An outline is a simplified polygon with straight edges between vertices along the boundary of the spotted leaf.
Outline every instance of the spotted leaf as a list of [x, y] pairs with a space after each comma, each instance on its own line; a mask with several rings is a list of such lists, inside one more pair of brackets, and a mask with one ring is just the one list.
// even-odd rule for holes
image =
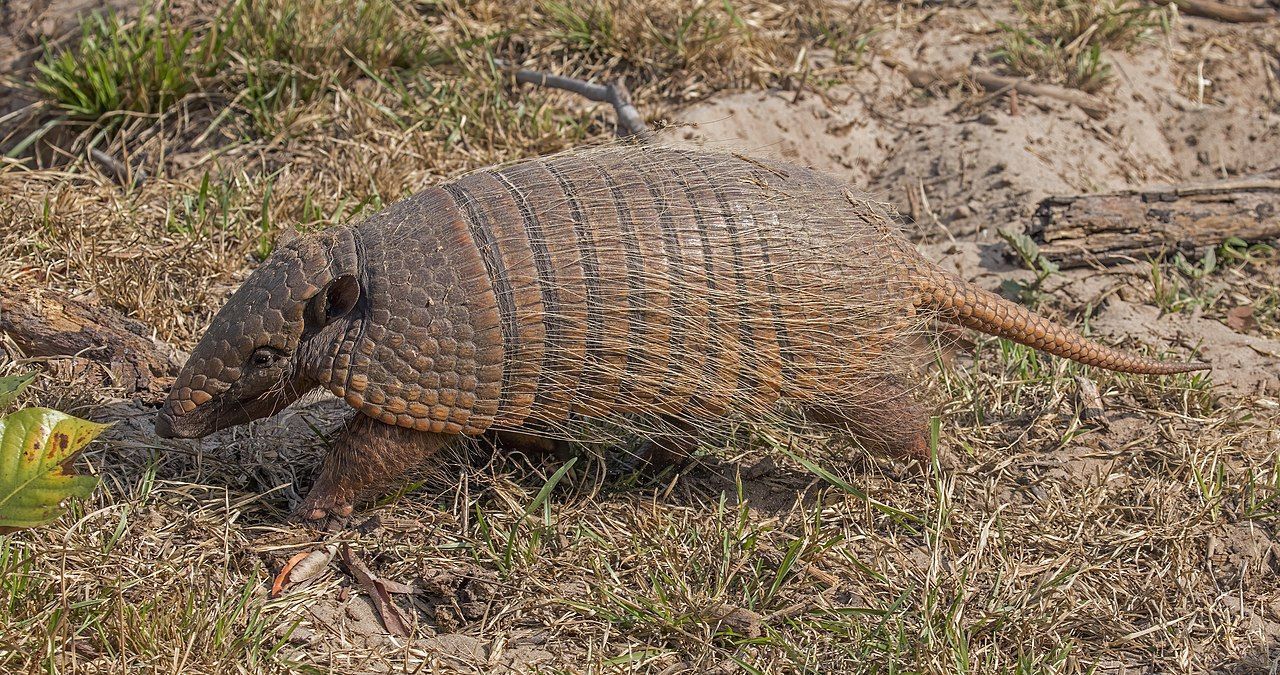
[[68, 497], [87, 497], [97, 484], [97, 477], [74, 474], [70, 468], [71, 461], [78, 452], [104, 430], [107, 425], [99, 424], [46, 408], [27, 408], [0, 419], [0, 533], [42, 525], [60, 516], [64, 512], [63, 503]]

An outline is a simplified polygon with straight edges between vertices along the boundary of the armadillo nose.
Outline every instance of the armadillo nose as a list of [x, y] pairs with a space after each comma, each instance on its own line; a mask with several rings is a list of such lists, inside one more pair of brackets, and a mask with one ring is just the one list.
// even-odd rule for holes
[[157, 415], [154, 425], [156, 435], [162, 438], [173, 438], [172, 418], [166, 411], [162, 411]]
[[174, 424], [174, 420], [169, 410], [165, 409], [160, 412], [156, 418], [155, 423], [155, 431], [156, 435], [162, 438], [175, 438], [179, 435], [175, 433]]

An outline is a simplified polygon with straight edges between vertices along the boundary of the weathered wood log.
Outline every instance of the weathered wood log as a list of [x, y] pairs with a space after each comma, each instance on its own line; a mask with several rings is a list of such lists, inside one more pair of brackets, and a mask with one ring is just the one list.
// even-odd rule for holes
[[143, 323], [126, 317], [114, 310], [72, 298], [52, 290], [43, 290], [0, 288], [0, 332], [8, 336], [29, 357], [77, 357], [101, 363], [109, 371], [112, 383], [131, 393], [159, 393], [166, 388], [170, 377], [177, 372], [180, 360], [171, 348], [151, 338], [149, 328]]
[[1039, 244], [1041, 253], [1064, 268], [1100, 264], [1104, 265], [1157, 258], [1178, 251], [1189, 255], [1221, 244], [1231, 236], [1250, 242], [1271, 242], [1280, 237], [1280, 178], [1257, 178], [1207, 184], [1128, 190], [1097, 194], [1049, 197], [1039, 204], [1028, 234]]

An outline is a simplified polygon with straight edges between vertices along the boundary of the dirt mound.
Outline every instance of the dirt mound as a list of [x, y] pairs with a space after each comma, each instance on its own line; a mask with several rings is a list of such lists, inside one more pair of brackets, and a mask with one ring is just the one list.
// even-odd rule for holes
[[1107, 303], [1091, 322], [1091, 326], [1101, 334], [1122, 344], [1144, 344], [1160, 349], [1166, 346], [1182, 350], [1197, 349], [1200, 357], [1214, 365], [1213, 379], [1227, 393], [1247, 398], [1280, 394], [1280, 341], [1238, 333], [1218, 321], [1179, 313], [1163, 315], [1156, 307], [1119, 301]]
[[810, 95], [799, 99], [793, 92], [775, 90], [764, 92], [742, 92], [719, 96], [681, 112], [673, 122], [693, 126], [677, 131], [677, 138], [684, 143], [712, 149], [724, 149], [818, 167], [857, 186], [868, 186], [872, 175], [890, 153], [896, 133], [866, 114], [865, 109], [851, 101], [832, 110], [823, 99]]

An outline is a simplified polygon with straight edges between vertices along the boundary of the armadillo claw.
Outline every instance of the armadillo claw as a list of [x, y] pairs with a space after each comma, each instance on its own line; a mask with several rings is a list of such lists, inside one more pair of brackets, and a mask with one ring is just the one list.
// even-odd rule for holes
[[332, 532], [342, 529], [350, 518], [354, 510], [354, 505], [332, 494], [323, 494], [319, 495], [313, 490], [290, 516], [292, 522], [314, 529], [327, 532]]
[[908, 441], [904, 444], [901, 450], [901, 455], [905, 458], [917, 462], [921, 468], [926, 470], [930, 466], [932, 457], [929, 445], [929, 441], [927, 435], [922, 433], [912, 435]]

